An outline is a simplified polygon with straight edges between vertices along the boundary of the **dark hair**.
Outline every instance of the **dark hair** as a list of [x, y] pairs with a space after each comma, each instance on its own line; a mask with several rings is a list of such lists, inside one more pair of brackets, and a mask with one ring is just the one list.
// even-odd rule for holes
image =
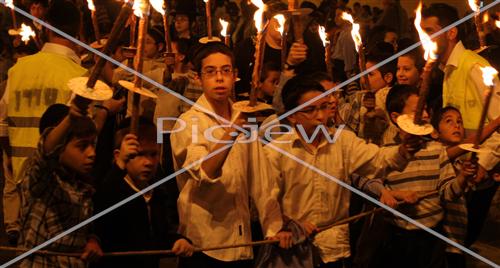
[[418, 95], [419, 93], [417, 88], [413, 86], [407, 85], [395, 85], [390, 89], [388, 94], [386, 98], [386, 109], [389, 115], [394, 112], [398, 113], [402, 113], [403, 110], [409, 97], [413, 95]]
[[94, 122], [90, 117], [84, 116], [82, 117], [77, 117], [73, 119], [72, 120], [71, 126], [69, 130], [68, 135], [67, 141], [69, 141], [74, 138], [84, 138], [92, 136], [96, 136], [98, 134], [97, 131], [96, 126]]
[[317, 71], [306, 75], [307, 78], [315, 81], [319, 82], [319, 83], [323, 81], [329, 81], [333, 82], [333, 80], [331, 76], [326, 72]]
[[195, 69], [198, 74], [201, 74], [202, 65], [202, 61], [207, 57], [211, 55], [216, 53], [220, 53], [230, 57], [233, 67], [235, 66], [234, 57], [232, 52], [230, 48], [225, 45], [224, 43], [218, 42], [210, 42], [208, 43], [203, 45], [197, 52], [193, 60]]
[[[378, 69], [382, 75], [382, 77], [389, 73], [392, 74], [393, 78], [391, 82], [388, 84], [392, 86], [395, 82], [396, 80], [397, 64], [397, 60], [393, 60], [379, 67]], [[392, 54], [393, 53], [385, 53], [381, 52], [379, 53], [374, 53], [368, 54], [366, 58], [366, 62], [371, 62], [377, 64], [389, 58]]]
[[150, 35], [154, 40], [156, 45], [160, 44], [161, 43], [165, 44], [165, 38], [163, 30], [163, 28], [157, 27], [151, 27], [148, 31], [148, 35]]
[[[157, 128], [153, 121], [145, 117], [140, 116], [139, 120], [139, 124], [138, 129], [140, 129], [137, 135], [139, 141], [143, 140], [152, 141], [156, 142]], [[117, 128], [114, 141], [115, 141], [114, 146], [115, 149], [119, 149], [124, 137], [130, 132], [131, 118], [129, 117], [124, 119]]]
[[415, 63], [415, 67], [418, 69], [419, 73], [423, 71], [422, 70], [425, 64], [425, 61], [423, 57], [423, 53], [421, 49], [419, 48], [417, 48], [405, 54], [400, 56], [400, 57], [404, 57], [403, 56], [411, 58], [414, 62]]
[[189, 62], [189, 58], [188, 55], [190, 51], [191, 46], [191, 42], [190, 39], [184, 38], [180, 38], [174, 41], [177, 45], [177, 52], [185, 56], [182, 62], [182, 63], [186, 64]]
[[451, 106], [447, 106], [439, 109], [433, 113], [431, 120], [431, 123], [435, 130], [436, 129], [439, 133], [439, 124], [443, 118], [443, 116], [446, 112], [451, 111], [455, 111], [459, 114], [461, 115], [460, 111], [455, 107]]
[[27, 7], [30, 8], [31, 6], [31, 5], [35, 4], [39, 4], [44, 7], [47, 8], [49, 5], [49, 1], [47, 0], [31, 0], [27, 3]]
[[[454, 7], [444, 3], [434, 3], [427, 8], [422, 11], [422, 17], [425, 18], [434, 17], [438, 17], [439, 25], [443, 28], [459, 20], [458, 10]], [[457, 39], [460, 40], [463, 36], [463, 31], [462, 27], [458, 26], [457, 25], [458, 33]]]
[[261, 74], [262, 72], [261, 78], [261, 82], [262, 82], [267, 78], [268, 74], [268, 72], [273, 71], [281, 72], [281, 67], [280, 63], [270, 61], [265, 63], [264, 62], [262, 69]]
[[289, 111], [293, 109], [299, 105], [299, 101], [302, 96], [307, 93], [311, 91], [316, 91], [323, 92], [325, 91], [322, 85], [318, 82], [299, 75], [292, 78], [286, 82], [281, 93], [282, 100], [285, 110], [285, 111]]
[[[80, 12], [76, 6], [72, 2], [64, 0], [54, 0], [51, 4], [46, 15], [46, 19], [48, 23], [52, 26], [73, 37], [75, 37], [79, 34], [81, 22], [81, 17]], [[54, 34], [59, 35], [55, 31]]]
[[69, 112], [69, 108], [67, 105], [61, 104], [54, 104], [50, 106], [49, 106], [42, 115], [40, 119], [39, 128], [39, 133], [42, 134], [47, 128], [56, 126], [67, 116]]

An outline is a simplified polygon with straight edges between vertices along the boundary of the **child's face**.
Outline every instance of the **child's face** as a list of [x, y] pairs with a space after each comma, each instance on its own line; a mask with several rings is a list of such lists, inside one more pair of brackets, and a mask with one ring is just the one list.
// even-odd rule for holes
[[456, 145], [461, 143], [463, 139], [465, 133], [462, 119], [461, 114], [454, 110], [450, 110], [445, 112], [442, 116], [442, 118], [439, 123], [438, 129], [439, 133], [439, 138], [444, 144], [451, 145]]
[[415, 65], [415, 64], [414, 60], [410, 57], [406, 56], [402, 56], [398, 58], [397, 71], [397, 78], [398, 84], [402, 84], [415, 86], [418, 84], [420, 77], [419, 71]]
[[137, 156], [127, 162], [126, 166], [127, 174], [131, 177], [133, 181], [139, 184], [142, 182], [147, 182], [156, 175], [156, 172], [159, 161], [159, 146], [154, 142], [147, 140], [140, 140], [140, 144]]
[[148, 58], [152, 59], [157, 57], [158, 56], [159, 48], [155, 41], [150, 35], [146, 35], [144, 50], [144, 54], [146, 58]]
[[[375, 91], [379, 90], [387, 86], [387, 82], [384, 79], [381, 72], [377, 69], [368, 74], [368, 78], [370, 85], [371, 89]], [[376, 63], [371, 62], [367, 62], [366, 64], [366, 68], [368, 69], [374, 66]]]
[[267, 96], [272, 97], [274, 94], [274, 92], [279, 83], [280, 79], [280, 72], [278, 71], [267, 71], [267, 76], [263, 82], [261, 86], [261, 89], [263, 93]]
[[83, 138], [72, 138], [67, 144], [62, 152], [59, 157], [59, 162], [64, 166], [71, 170], [83, 175], [90, 173], [93, 167], [94, 162], [95, 158], [95, 142], [96, 136], [92, 136]]
[[200, 80], [205, 95], [208, 100], [212, 102], [216, 102], [227, 101], [231, 94], [235, 79], [235, 74], [230, 57], [221, 53], [215, 53], [208, 56], [202, 60], [202, 64]]
[[[315, 130], [318, 125], [326, 125], [328, 120], [331, 116], [331, 109], [330, 104], [331, 100], [330, 96], [326, 96], [319, 99], [298, 111], [292, 115], [289, 116], [289, 120], [295, 125], [301, 125], [307, 133], [311, 133]], [[299, 106], [306, 102], [322, 94], [324, 92], [316, 91], [310, 91], [301, 96], [299, 102]]]

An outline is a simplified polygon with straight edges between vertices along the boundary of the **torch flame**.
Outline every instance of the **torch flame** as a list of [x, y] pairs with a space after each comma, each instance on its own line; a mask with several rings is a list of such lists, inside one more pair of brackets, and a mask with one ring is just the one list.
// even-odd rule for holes
[[468, 0], [469, 5], [471, 9], [475, 12], [479, 12], [480, 11], [480, 7], [476, 2], [476, 0]]
[[5, 3], [4, 1], [5, 6], [10, 7], [8, 8], [14, 9], [14, 7], [13, 0], [5, 0]]
[[93, 2], [93, 0], [87, 0], [89, 10], [94, 11], [95, 11], [95, 6]]
[[140, 0], [134, 0], [133, 7], [135, 17], [136, 16], [140, 18], [143, 18], [142, 9], [142, 1]]
[[163, 8], [163, 1], [161, 0], [150, 0], [150, 3], [153, 8], [163, 16], [165, 16], [165, 10]]
[[285, 20], [286, 20], [283, 14], [278, 14], [273, 17], [278, 21], [279, 26], [277, 28], [276, 26], [276, 31], [280, 32], [281, 36], [283, 36]]
[[356, 46], [356, 50], [358, 53], [362, 45], [362, 39], [360, 33], [360, 25], [354, 22], [353, 18], [349, 13], [343, 12], [342, 15], [342, 19], [350, 22], [352, 25], [351, 35]]
[[418, 7], [416, 11], [416, 15], [414, 23], [417, 30], [423, 47], [425, 51], [424, 58], [426, 60], [430, 58], [435, 60], [436, 58], [437, 60], [437, 55], [435, 54], [437, 51], [437, 44], [431, 40], [430, 36], [426, 34], [423, 30], [420, 25], [422, 18], [421, 11], [422, 7], [422, 3], [420, 2]]
[[490, 86], [490, 87], [494, 85], [494, 81], [493, 83], [494, 78], [498, 73], [499, 72], [495, 69], [489, 66], [487, 67], [480, 67], [481, 71], [482, 71], [483, 81], [486, 86]]
[[221, 34], [221, 36], [226, 37], [227, 35], [227, 29], [229, 22], [226, 21], [220, 18], [219, 21], [222, 27]]
[[262, 27], [263, 15], [265, 10], [265, 6], [262, 0], [251, 0], [252, 4], [259, 8], [255, 11], [254, 16], [255, 26], [258, 32], [260, 32], [262, 31]]
[[496, 20], [495, 23], [496, 27], [500, 29], [500, 20]]
[[36, 34], [35, 33], [31, 28], [31, 27], [26, 25], [23, 23], [22, 22], [21, 29], [21, 30], [19, 34], [21, 36], [21, 40], [25, 42], [25, 44], [27, 44], [31, 36], [32, 37], [34, 38]]
[[321, 26], [319, 26], [319, 30], [318, 31], [321, 39], [323, 43], [324, 47], [326, 47], [329, 42], [327, 39], [327, 35], [325, 29], [325, 27]]

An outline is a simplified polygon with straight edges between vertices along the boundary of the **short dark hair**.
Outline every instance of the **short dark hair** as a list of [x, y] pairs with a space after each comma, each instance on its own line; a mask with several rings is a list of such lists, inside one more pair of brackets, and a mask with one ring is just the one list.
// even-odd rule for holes
[[172, 41], [175, 42], [177, 45], [177, 52], [185, 56], [182, 62], [182, 63], [186, 64], [189, 62], [189, 58], [188, 55], [190, 51], [191, 47], [191, 40], [186, 38], [179, 38], [179, 39]]
[[[46, 17], [47, 22], [52, 26], [73, 37], [75, 37], [79, 34], [81, 23], [81, 17], [80, 12], [76, 6], [72, 2], [65, 0], [54, 0], [49, 7]], [[54, 33], [58, 35], [55, 31]]]
[[44, 7], [47, 8], [49, 5], [49, 1], [47, 0], [30, 0], [29, 2], [28, 0], [27, 7], [30, 8], [31, 6], [31, 5], [35, 4], [39, 4]]
[[148, 35], [150, 35], [154, 40], [156, 45], [160, 44], [161, 43], [165, 44], [165, 38], [164, 34], [163, 29], [162, 27], [151, 27], [148, 31]]
[[[139, 124], [138, 129], [140, 129], [137, 135], [138, 141], [145, 140], [152, 141], [156, 142], [157, 128], [153, 121], [145, 117], [140, 116], [139, 119]], [[115, 135], [115, 139], [114, 148], [119, 149], [123, 140], [126, 135], [130, 133], [131, 118], [129, 117], [121, 122], [117, 128]]]
[[314, 73], [307, 74], [307, 78], [318, 82], [326, 81], [330, 81], [333, 82], [333, 80], [330, 74], [326, 73], [328, 72], [316, 71], [318, 72], [312, 72]]
[[[422, 17], [425, 18], [434, 17], [438, 17], [439, 25], [443, 28], [459, 20], [458, 12], [456, 8], [450, 5], [443, 3], [434, 3], [427, 8], [422, 11]], [[458, 30], [458, 35], [457, 37], [460, 41], [463, 36], [463, 28], [459, 26], [456, 26]]]
[[202, 61], [209, 56], [216, 53], [220, 53], [230, 57], [233, 68], [235, 65], [234, 58], [232, 50], [227, 46], [223, 43], [219, 42], [210, 42], [208, 43], [203, 45], [197, 52], [193, 60], [195, 69], [198, 74], [201, 74], [202, 65]]
[[417, 88], [413, 86], [407, 85], [395, 85], [390, 89], [388, 94], [386, 98], [386, 109], [389, 115], [394, 112], [398, 113], [402, 113], [403, 110], [409, 97], [413, 95], [418, 95], [419, 93]]
[[[73, 118], [65, 141], [65, 145], [70, 141], [75, 138], [84, 138], [98, 135], [97, 132], [96, 126], [92, 119], [86, 116]], [[60, 124], [65, 117], [69, 114], [69, 107], [63, 104], [54, 104], [49, 106], [40, 119], [39, 127], [39, 131], [42, 135], [47, 129], [55, 127]]]
[[416, 48], [407, 53], [400, 56], [400, 57], [404, 57], [403, 56], [411, 58], [414, 62], [415, 63], [415, 67], [421, 72], [425, 64], [425, 61], [423, 57], [423, 53], [421, 49], [420, 48]]
[[438, 109], [432, 116], [431, 121], [432, 126], [439, 132], [439, 124], [442, 119], [444, 114], [449, 111], [455, 111], [461, 115], [460, 111], [455, 107], [451, 106], [446, 106], [446, 107]]
[[268, 72], [273, 71], [281, 72], [281, 67], [280, 63], [279, 63], [271, 61], [264, 63], [262, 69], [261, 82], [262, 82], [267, 78], [268, 74]]
[[[397, 62], [396, 60], [392, 60], [385, 64], [384, 64], [377, 69], [382, 73], [382, 77], [389, 73], [392, 74], [393, 78], [389, 85], [393, 85], [395, 83], [397, 70]], [[392, 56], [392, 53], [381, 52], [379, 53], [374, 53], [368, 54], [366, 58], [366, 62], [371, 62], [377, 64], [387, 59]]]
[[289, 111], [293, 109], [299, 105], [299, 101], [302, 96], [310, 91], [314, 91], [325, 92], [324, 88], [320, 83], [316, 81], [303, 76], [298, 75], [292, 78], [286, 82], [281, 93], [282, 100], [285, 110], [285, 111]]

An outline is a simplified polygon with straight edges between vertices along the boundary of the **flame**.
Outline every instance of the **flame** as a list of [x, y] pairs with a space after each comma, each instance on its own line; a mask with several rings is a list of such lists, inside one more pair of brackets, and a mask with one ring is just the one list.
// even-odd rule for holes
[[500, 29], [500, 20], [496, 20], [495, 23], [496, 27]]
[[210, 1], [208, 0], [203, 0], [203, 2], [208, 3]]
[[95, 6], [93, 2], [93, 0], [87, 0], [89, 10], [94, 11], [95, 11]]
[[324, 47], [326, 47], [329, 42], [327, 39], [327, 35], [325, 29], [325, 27], [321, 26], [320, 25], [318, 31], [321, 39], [323, 43]]
[[480, 6], [475, 2], [478, 0], [468, 0], [469, 5], [471, 9], [475, 12], [479, 12], [480, 10]]
[[424, 59], [427, 60], [430, 58], [435, 60], [436, 58], [437, 60], [437, 55], [435, 54], [437, 50], [437, 44], [431, 40], [430, 36], [426, 34], [423, 30], [420, 25], [422, 19], [421, 12], [422, 6], [422, 2], [420, 2], [418, 7], [416, 11], [416, 15], [414, 23], [417, 30], [423, 47], [425, 51]]
[[227, 28], [229, 24], [230, 23], [220, 18], [219, 21], [222, 27], [221, 34], [221, 36], [226, 37], [227, 35]]
[[21, 29], [21, 30], [19, 34], [21, 36], [21, 40], [25, 42], [25, 44], [27, 44], [31, 36], [32, 37], [34, 38], [36, 36], [35, 32], [31, 29], [31, 27], [26, 25], [23, 23], [22, 22]]
[[273, 18], [277, 20], [279, 25], [280, 26], [276, 27], [276, 31], [280, 32], [281, 36], [283, 36], [285, 20], [286, 20], [284, 15], [280, 14], [278, 14], [273, 17]]
[[163, 1], [161, 0], [150, 0], [150, 3], [153, 8], [163, 16], [165, 16], [165, 10], [163, 8]]
[[14, 7], [13, 0], [5, 0], [5, 3], [4, 1], [5, 6], [10, 7], [8, 8], [14, 9]]
[[133, 6], [134, 14], [134, 15], [140, 18], [143, 18], [142, 7], [142, 1], [140, 0], [134, 0]]
[[494, 81], [493, 83], [494, 78], [498, 73], [499, 72], [495, 69], [489, 66], [485, 67], [480, 67], [481, 71], [482, 71], [483, 81], [486, 86], [494, 86]]
[[360, 33], [360, 25], [356, 23], [354, 23], [353, 17], [349, 14], [345, 12], [343, 12], [342, 15], [342, 19], [345, 20], [349, 21], [352, 25], [351, 35], [356, 46], [356, 50], [358, 53], [362, 45], [362, 41]]
[[263, 15], [265, 10], [265, 6], [262, 0], [251, 0], [252, 4], [259, 8], [255, 11], [254, 15], [255, 27], [257, 28], [258, 32], [261, 32], [262, 30]]
[[489, 20], [489, 14], [487, 11], [485, 14], [484, 12], [483, 19], [483, 23], [487, 23]]

